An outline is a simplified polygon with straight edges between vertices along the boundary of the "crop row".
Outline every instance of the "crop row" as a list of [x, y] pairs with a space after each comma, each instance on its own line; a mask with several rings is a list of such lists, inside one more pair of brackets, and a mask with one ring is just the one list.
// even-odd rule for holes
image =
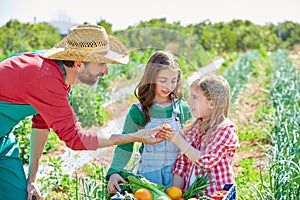
[[300, 126], [300, 77], [295, 67], [289, 58], [289, 52], [284, 50], [277, 50], [274, 54], [271, 61], [272, 68], [273, 70], [270, 84], [269, 103], [272, 108], [272, 112], [269, 114], [268, 121], [272, 128], [270, 135], [272, 146], [272, 148], [268, 155], [269, 157], [269, 183], [267, 183], [262, 180], [261, 184], [264, 188], [260, 196], [266, 199], [286, 199], [295, 200], [299, 198], [300, 194], [299, 186], [300, 182]]

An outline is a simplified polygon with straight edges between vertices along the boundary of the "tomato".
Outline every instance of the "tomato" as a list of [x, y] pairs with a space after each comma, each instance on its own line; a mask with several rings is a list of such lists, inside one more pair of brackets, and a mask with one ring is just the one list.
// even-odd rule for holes
[[211, 195], [209, 197], [215, 200], [222, 200], [225, 196], [227, 192], [226, 190], [220, 190], [222, 191], [217, 191], [215, 192]]

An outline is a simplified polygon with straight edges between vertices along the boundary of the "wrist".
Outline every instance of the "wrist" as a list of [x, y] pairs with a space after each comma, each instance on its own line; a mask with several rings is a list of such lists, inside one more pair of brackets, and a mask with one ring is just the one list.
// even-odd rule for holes
[[29, 183], [32, 183], [36, 182], [36, 177], [35, 176], [33, 177], [34, 176], [29, 176], [27, 179], [28, 184]]
[[144, 141], [145, 139], [145, 135], [147, 130], [143, 129], [144, 130], [140, 130], [136, 133], [133, 133], [132, 136], [133, 140], [132, 138], [132, 142], [138, 142], [142, 143], [146, 141]]
[[185, 141], [181, 134], [179, 134], [177, 133], [170, 141], [179, 147], [183, 140], [184, 141]]
[[191, 146], [182, 136], [183, 135], [177, 134], [172, 140], [172, 141], [175, 145], [179, 147], [180, 150], [184, 153], [186, 153]]

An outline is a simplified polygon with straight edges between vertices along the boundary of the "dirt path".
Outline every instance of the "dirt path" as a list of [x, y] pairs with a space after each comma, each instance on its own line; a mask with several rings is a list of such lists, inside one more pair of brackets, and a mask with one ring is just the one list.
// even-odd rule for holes
[[[240, 127], [247, 127], [250, 131], [254, 124], [253, 123], [259, 124], [262, 127], [264, 127], [264, 122], [255, 122], [255, 118], [256, 110], [259, 106], [267, 104], [267, 102], [262, 102], [262, 99], [258, 96], [263, 96], [264, 90], [262, 87], [263, 84], [255, 78], [249, 80], [247, 84], [244, 86], [237, 99], [235, 105], [235, 111], [230, 113], [231, 114], [230, 118]], [[265, 163], [264, 152], [267, 144], [263, 145], [256, 141], [242, 140], [244, 141], [240, 141], [240, 147], [236, 153], [234, 159], [234, 170], [236, 174], [237, 174], [243, 170], [243, 168], [241, 165], [241, 160], [248, 160], [253, 159], [253, 165], [256, 170], [265, 169], [266, 166], [263, 166], [264, 161]], [[260, 68], [265, 68], [264, 66], [260, 66]]]

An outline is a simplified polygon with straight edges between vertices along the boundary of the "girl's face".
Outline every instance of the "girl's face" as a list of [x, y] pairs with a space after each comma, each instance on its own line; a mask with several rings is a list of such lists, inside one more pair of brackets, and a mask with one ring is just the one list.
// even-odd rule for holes
[[162, 69], [164, 70], [160, 70], [157, 75], [156, 82], [155, 99], [159, 101], [166, 100], [168, 99], [168, 97], [172, 91], [176, 88], [177, 85], [179, 72], [174, 70], [168, 69]]
[[190, 98], [188, 102], [188, 103], [191, 108], [192, 113], [195, 118], [201, 118], [205, 119], [210, 118], [212, 111], [212, 101], [207, 99], [203, 94], [200, 89], [197, 89], [193, 87], [191, 87], [190, 90]]

